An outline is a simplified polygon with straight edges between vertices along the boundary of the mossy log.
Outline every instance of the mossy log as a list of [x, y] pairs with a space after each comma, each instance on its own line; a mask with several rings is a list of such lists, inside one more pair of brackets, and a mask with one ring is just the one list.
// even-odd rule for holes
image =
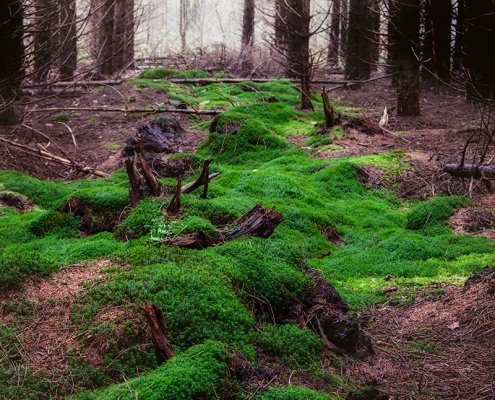
[[188, 248], [201, 249], [213, 246], [218, 246], [243, 236], [251, 236], [263, 238], [267, 238], [271, 235], [282, 220], [282, 214], [274, 211], [275, 206], [269, 209], [265, 209], [261, 203], [259, 203], [243, 215], [229, 228], [220, 231], [215, 230], [213, 235], [202, 231], [182, 237], [178, 236], [158, 242], [161, 245], [186, 247]]
[[471, 176], [475, 179], [484, 178], [490, 179], [495, 178], [495, 166], [488, 166], [472, 164], [446, 164], [443, 169], [443, 171], [455, 177], [464, 178], [470, 178]]
[[152, 305], [149, 303], [144, 303], [143, 309], [145, 318], [152, 332], [152, 341], [154, 345], [156, 357], [158, 365], [162, 364], [175, 356], [172, 346], [167, 337], [168, 333], [163, 312], [160, 309], [157, 305]]

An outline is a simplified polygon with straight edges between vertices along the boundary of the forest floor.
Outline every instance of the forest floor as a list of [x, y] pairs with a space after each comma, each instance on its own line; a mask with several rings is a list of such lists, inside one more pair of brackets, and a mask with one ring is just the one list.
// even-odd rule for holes
[[[277, 367], [260, 352], [257, 356], [258, 371], [249, 379], [246, 398], [251, 398], [270, 385], [299, 385], [324, 391], [332, 396], [344, 397], [349, 390], [373, 386], [397, 399], [420, 399], [443, 398], [470, 399], [495, 398], [493, 337], [495, 316], [493, 289], [495, 285], [494, 254], [491, 250], [471, 263], [478, 263], [472, 270], [478, 272], [464, 284], [466, 273], [443, 279], [439, 274], [428, 280], [405, 280], [399, 272], [366, 280], [370, 292], [381, 299], [360, 304], [359, 287], [338, 277], [339, 287], [349, 299], [366, 332], [374, 343], [374, 354], [365, 359], [328, 355], [321, 363], [326, 371], [338, 377], [331, 390], [311, 374], [300, 371], [294, 375], [288, 362], [277, 362]], [[450, 89], [442, 89], [439, 95], [426, 86], [421, 93], [422, 114], [418, 117], [391, 117], [385, 134], [366, 134], [366, 127], [358, 126], [358, 117], [377, 125], [385, 106], [390, 108], [395, 102], [392, 86], [387, 81], [368, 85], [356, 90], [339, 89], [328, 92], [347, 122], [341, 134], [333, 134], [330, 143], [311, 142], [311, 136], [294, 131], [307, 129], [296, 125], [286, 137], [287, 141], [308, 154], [314, 160], [347, 160], [361, 165], [360, 182], [369, 190], [383, 190], [393, 192], [401, 202], [430, 200], [440, 194], [468, 196], [466, 185], [441, 171], [446, 163], [459, 161], [464, 144], [479, 124], [479, 107], [464, 101], [462, 96]], [[109, 303], [92, 315], [92, 322], [82, 331], [77, 330], [81, 321], [72, 317], [79, 310], [78, 300], [111, 281], [116, 276], [133, 270], [129, 263], [114, 257], [101, 257], [96, 260], [73, 263], [45, 278], [27, 278], [22, 294], [16, 288], [0, 292], [4, 310], [0, 315], [0, 325], [16, 325], [14, 348], [2, 350], [2, 359], [15, 360], [19, 353], [26, 361], [25, 372], [19, 366], [14, 375], [17, 385], [14, 397], [26, 380], [27, 369], [50, 375], [66, 398], [78, 390], [73, 378], [78, 374], [91, 376], [91, 369], [69, 369], [71, 358], [84, 360], [92, 368], [109, 368], [133, 343], [132, 353], [150, 349], [147, 329], [135, 333], [144, 322], [135, 301], [131, 307]], [[151, 114], [90, 111], [62, 111], [68, 107], [143, 107], [169, 105], [170, 90], [158, 90], [154, 87], [140, 87], [138, 83], [124, 83], [118, 86], [82, 89], [85, 93], [61, 95], [39, 101], [34, 96], [22, 96], [17, 109], [25, 115], [22, 125], [13, 128], [0, 127], [0, 135], [33, 148], [37, 142], [52, 150], [46, 137], [53, 140], [73, 159], [110, 174], [123, 166], [122, 149], [130, 135], [135, 135], [140, 125], [152, 119]], [[495, 241], [495, 196], [479, 185], [470, 195], [476, 202], [458, 210], [448, 219], [448, 225], [455, 234], [467, 234]], [[82, 177], [76, 171], [45, 160], [36, 160], [3, 145], [0, 170], [16, 170], [42, 180], [61, 179], [69, 182]], [[174, 114], [186, 131], [178, 151], [193, 154], [209, 135], [204, 127], [213, 117]], [[114, 373], [110, 381], [97, 377], [84, 387], [93, 388], [121, 381]], [[123, 337], [118, 352], [108, 353], [107, 342], [114, 336]], [[469, 254], [450, 259], [445, 252], [444, 262], [453, 264]], [[332, 268], [341, 268], [333, 265], [322, 268], [330, 280]], [[101, 326], [117, 325], [116, 331], [105, 332]], [[392, 154], [393, 167], [380, 160]], [[61, 109], [53, 112], [36, 112], [46, 108]], [[113, 360], [101, 356], [106, 353], [111, 354]], [[449, 252], [450, 238], [446, 247]]]

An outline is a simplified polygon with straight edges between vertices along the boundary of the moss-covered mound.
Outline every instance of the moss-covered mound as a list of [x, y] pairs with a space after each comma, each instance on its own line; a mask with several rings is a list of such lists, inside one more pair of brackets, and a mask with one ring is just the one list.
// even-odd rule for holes
[[427, 224], [435, 225], [437, 223], [446, 221], [451, 216], [455, 213], [455, 209], [467, 204], [468, 200], [459, 196], [453, 196], [451, 197], [439, 197], [431, 199], [415, 206], [408, 215], [408, 227], [411, 229], [421, 229], [425, 228]]
[[147, 69], [143, 71], [139, 74], [138, 78], [149, 79], [168, 79], [172, 78], [177, 79], [184, 79], [205, 78], [209, 78], [208, 73], [200, 70], [180, 71], [168, 68], [162, 67]]

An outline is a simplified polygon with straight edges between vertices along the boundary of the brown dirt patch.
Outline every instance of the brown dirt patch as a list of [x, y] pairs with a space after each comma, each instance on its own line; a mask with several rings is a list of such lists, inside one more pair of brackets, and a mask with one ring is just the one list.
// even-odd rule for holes
[[[400, 308], [388, 306], [366, 311], [371, 317], [372, 325], [368, 332], [374, 339], [376, 355], [361, 364], [347, 364], [347, 373], [356, 379], [376, 384], [395, 398], [408, 398], [429, 399], [439, 397], [450, 397], [460, 399], [472, 399], [493, 398], [493, 361], [495, 354], [493, 343], [495, 336], [495, 270], [492, 268], [483, 272], [464, 287], [444, 286], [444, 293]], [[423, 294], [432, 288], [422, 290]], [[383, 341], [388, 345], [379, 345]]]
[[[4, 306], [0, 316], [0, 324], [17, 325], [16, 342], [11, 343], [10, 350], [2, 349], [14, 362], [21, 355], [27, 365], [35, 372], [43, 372], [55, 376], [68, 366], [70, 357], [79, 357], [90, 365], [102, 367], [103, 363], [102, 356], [108, 348], [109, 337], [102, 335], [92, 335], [88, 331], [78, 332], [79, 327], [71, 321], [72, 310], [77, 298], [81, 298], [86, 291], [84, 284], [90, 282], [94, 285], [104, 283], [110, 276], [102, 270], [113, 265], [111, 261], [104, 259], [85, 264], [77, 264], [63, 268], [46, 279], [36, 281], [28, 279], [25, 283], [23, 291], [13, 290], [0, 293], [0, 300]], [[120, 327], [123, 321], [129, 320], [140, 324], [137, 307], [109, 307], [100, 311], [96, 318], [97, 323], [116, 324], [116, 335], [123, 341], [126, 336]], [[146, 341], [136, 344], [147, 346]], [[24, 312], [19, 312], [24, 304]]]

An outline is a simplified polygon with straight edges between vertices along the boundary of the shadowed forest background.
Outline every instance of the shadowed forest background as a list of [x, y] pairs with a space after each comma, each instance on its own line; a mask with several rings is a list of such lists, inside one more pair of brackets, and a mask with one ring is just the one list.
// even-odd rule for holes
[[495, 4], [493, 0], [142, 0], [0, 0], [0, 399], [196, 399], [281, 400], [483, 399], [493, 398], [495, 315], [495, 165]]

